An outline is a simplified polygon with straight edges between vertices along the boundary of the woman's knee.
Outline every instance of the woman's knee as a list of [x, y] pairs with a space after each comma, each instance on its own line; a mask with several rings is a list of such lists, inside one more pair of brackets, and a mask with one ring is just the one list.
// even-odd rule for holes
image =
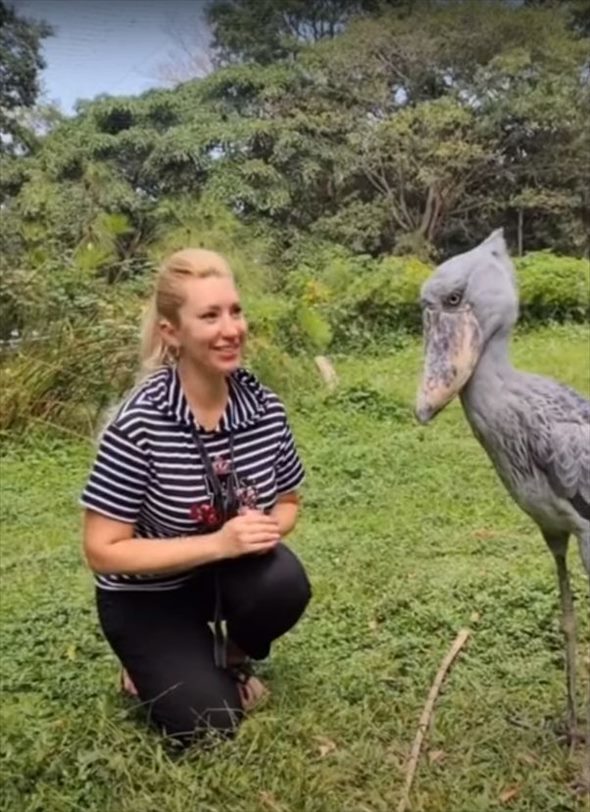
[[236, 733], [244, 714], [237, 689], [208, 695], [187, 690], [182, 686], [176, 686], [147, 704], [150, 719], [164, 735], [185, 747], [202, 740], [208, 736], [230, 738]]
[[280, 543], [273, 551], [265, 555], [240, 558], [231, 561], [223, 570], [223, 601], [225, 610], [230, 616], [238, 617], [260, 609], [266, 611], [275, 607], [292, 608], [296, 614], [302, 614], [311, 597], [311, 589], [308, 577], [300, 561], [290, 549]]
[[281, 545], [275, 549], [267, 571], [263, 574], [257, 593], [262, 601], [271, 606], [288, 608], [298, 617], [303, 613], [311, 598], [311, 586], [307, 575], [303, 566], [295, 554], [287, 546]]

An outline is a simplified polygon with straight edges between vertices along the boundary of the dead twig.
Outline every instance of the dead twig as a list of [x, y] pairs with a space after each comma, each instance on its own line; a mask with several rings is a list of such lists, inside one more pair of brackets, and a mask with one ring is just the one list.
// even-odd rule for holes
[[458, 634], [452, 646], [443, 661], [432, 685], [419, 722], [415, 739], [410, 754], [406, 769], [406, 779], [402, 797], [397, 808], [397, 812], [405, 812], [408, 805], [410, 793], [420, 754], [421, 748], [425, 734], [428, 728], [436, 700], [445, 677], [456, 656], [465, 644], [471, 633], [470, 629], [463, 629]]

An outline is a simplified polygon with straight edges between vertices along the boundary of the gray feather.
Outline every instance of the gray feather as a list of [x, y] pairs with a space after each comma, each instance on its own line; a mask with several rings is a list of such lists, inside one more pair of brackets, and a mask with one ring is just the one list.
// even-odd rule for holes
[[545, 473], [556, 494], [568, 500], [583, 518], [590, 519], [590, 402], [573, 390], [550, 380], [536, 378], [531, 400], [532, 407], [529, 413], [527, 437], [529, 446], [535, 462]]

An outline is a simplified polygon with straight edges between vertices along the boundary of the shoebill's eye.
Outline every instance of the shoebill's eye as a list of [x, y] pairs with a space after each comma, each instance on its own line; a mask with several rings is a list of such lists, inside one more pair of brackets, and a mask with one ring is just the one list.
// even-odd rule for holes
[[461, 302], [462, 298], [462, 294], [458, 291], [453, 291], [446, 297], [445, 301], [445, 305], [452, 308], [458, 306]]

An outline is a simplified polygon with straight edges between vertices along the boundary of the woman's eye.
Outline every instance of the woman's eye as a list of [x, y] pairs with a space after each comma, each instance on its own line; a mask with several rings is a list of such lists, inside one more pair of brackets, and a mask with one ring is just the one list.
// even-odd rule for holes
[[446, 304], [451, 307], [455, 307], [460, 304], [461, 300], [461, 294], [458, 292], [450, 293], [446, 299]]

